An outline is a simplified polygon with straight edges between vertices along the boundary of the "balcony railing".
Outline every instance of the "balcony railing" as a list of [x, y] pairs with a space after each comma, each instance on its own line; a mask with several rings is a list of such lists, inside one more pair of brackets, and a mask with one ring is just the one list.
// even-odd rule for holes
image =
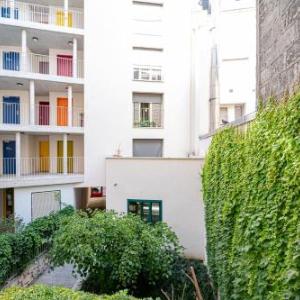
[[[41, 176], [75, 174], [83, 174], [84, 170], [84, 157], [68, 157], [65, 162], [63, 157], [32, 157], [30, 158], [20, 158], [19, 162], [16, 158], [4, 158], [0, 159], [0, 177], [8, 178], [23, 177]], [[65, 163], [66, 163], [66, 170], [64, 170]]]
[[0, 102], [0, 124], [15, 125], [21, 124], [25, 124], [29, 122], [29, 110], [30, 109], [26, 110], [26, 106], [20, 103]]
[[[67, 106], [54, 106], [38, 104], [35, 107], [35, 125], [44, 126], [69, 126], [69, 112]], [[18, 103], [0, 102], [0, 124], [7, 125], [30, 125], [30, 120], [29, 116], [30, 112], [30, 106], [22, 103]], [[84, 109], [81, 107], [72, 106], [72, 127], [84, 127]]]
[[[65, 16], [64, 7], [49, 6], [23, 2], [14, 1], [14, 8], [12, 4], [13, 2], [9, 0], [0, 0], [1, 9], [0, 16], [2, 18], [11, 18], [18, 21], [23, 21], [36, 23], [43, 24], [47, 24], [62, 27], [66, 26], [67, 27], [74, 28], [83, 29], [84, 25], [84, 15], [82, 10], [78, 9], [69, 9], [67, 16], [66, 19]], [[67, 20], [65, 25], [65, 19]]]
[[[0, 61], [0, 67], [2, 70], [13, 71], [23, 71], [31, 73], [66, 77], [83, 78], [84, 74], [84, 64], [83, 60], [78, 59], [75, 65], [72, 57], [64, 56], [51, 56], [33, 53], [28, 54], [27, 59], [23, 60], [20, 52], [2, 50], [0, 53], [1, 54]], [[73, 69], [76, 64], [77, 72], [75, 73]]]
[[141, 66], [135, 65], [133, 69], [133, 79], [137, 81], [147, 81], [158, 82], [162, 81], [162, 70], [160, 66]]
[[139, 104], [140, 103], [135, 103], [134, 114], [134, 125], [133, 123], [134, 128], [162, 128], [163, 124], [163, 112], [162, 105], [160, 104], [151, 104], [151, 108], [141, 108]]

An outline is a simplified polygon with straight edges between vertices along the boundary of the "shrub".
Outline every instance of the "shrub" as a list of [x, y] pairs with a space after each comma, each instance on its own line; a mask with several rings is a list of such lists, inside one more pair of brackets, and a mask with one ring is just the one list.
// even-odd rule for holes
[[127, 293], [123, 292], [110, 296], [98, 296], [91, 294], [80, 292], [75, 292], [69, 289], [56, 287], [51, 287], [39, 285], [35, 285], [28, 288], [13, 287], [0, 292], [0, 300], [56, 300], [54, 299], [61, 300], [134, 300], [135, 298], [128, 296]]
[[174, 295], [174, 299], [187, 300], [192, 300], [196, 299], [195, 289], [193, 284], [187, 275], [191, 276], [190, 272], [190, 268], [193, 267], [198, 281], [203, 298], [203, 300], [215, 300], [215, 298], [211, 283], [206, 266], [201, 261], [197, 260], [192, 260], [180, 257], [177, 261], [172, 270], [172, 276], [169, 281], [165, 283], [162, 287], [163, 291], [170, 295]]
[[5, 283], [5, 282], [13, 273], [21, 271], [40, 251], [42, 247], [47, 247], [51, 244], [53, 235], [61, 225], [66, 216], [69, 216], [75, 212], [72, 207], [67, 207], [57, 213], [54, 213], [42, 218], [37, 219], [23, 228], [23, 230], [13, 233], [0, 233], [0, 286]]
[[150, 225], [142, 221], [139, 217], [132, 215], [124, 215], [120, 216], [112, 212], [96, 212], [91, 215], [84, 213], [76, 214], [71, 217], [66, 225], [59, 229], [54, 239], [52, 254], [53, 264], [57, 266], [67, 263], [74, 264], [77, 271], [80, 275], [87, 278], [84, 289], [100, 293], [112, 293], [125, 288], [136, 295], [141, 296], [153, 291], [171, 278], [173, 265], [181, 253], [181, 249], [176, 236], [164, 223]]
[[209, 270], [215, 285], [219, 290], [222, 299], [297, 299], [300, 295], [300, 155], [300, 92], [286, 101], [279, 103], [271, 101], [264, 110], [260, 111], [256, 119], [246, 133], [242, 134], [231, 128], [223, 130], [215, 136], [206, 158], [203, 174], [203, 185], [206, 210], [207, 244]]

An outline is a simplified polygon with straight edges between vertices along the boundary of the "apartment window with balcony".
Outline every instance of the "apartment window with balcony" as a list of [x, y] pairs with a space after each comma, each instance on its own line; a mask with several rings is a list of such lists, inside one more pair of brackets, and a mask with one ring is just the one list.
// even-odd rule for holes
[[136, 214], [136, 215], [140, 216], [143, 221], [154, 224], [158, 222], [162, 221], [162, 201], [160, 200], [144, 200], [128, 199], [128, 213]]
[[133, 115], [134, 120], [133, 124], [135, 128], [161, 128], [163, 119], [162, 99], [163, 95], [159, 94], [134, 93], [133, 95], [134, 117]]
[[161, 139], [134, 139], [133, 142], [133, 157], [162, 157], [163, 155], [163, 140]]

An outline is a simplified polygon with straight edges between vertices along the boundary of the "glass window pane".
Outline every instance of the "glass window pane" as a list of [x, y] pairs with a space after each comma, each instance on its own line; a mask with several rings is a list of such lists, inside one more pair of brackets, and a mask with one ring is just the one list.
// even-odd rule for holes
[[152, 203], [152, 223], [155, 223], [161, 221], [160, 215], [161, 217], [160, 204], [158, 203]]
[[142, 219], [147, 222], [151, 221], [150, 220], [150, 207], [149, 203], [143, 203], [142, 206]]

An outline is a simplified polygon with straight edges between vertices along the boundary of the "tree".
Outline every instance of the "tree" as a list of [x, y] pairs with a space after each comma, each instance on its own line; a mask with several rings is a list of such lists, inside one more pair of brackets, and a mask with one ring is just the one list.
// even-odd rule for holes
[[59, 266], [69, 262], [74, 265], [76, 271], [86, 279], [84, 287], [91, 291], [105, 293], [111, 293], [125, 288], [136, 294], [140, 291], [152, 290], [168, 280], [172, 275], [172, 268], [178, 258], [182, 253], [182, 249], [175, 234], [166, 224], [162, 223], [151, 225], [144, 222], [138, 217], [133, 215], [119, 215], [113, 212], [97, 212], [90, 214], [81, 212], [70, 217], [66, 223], [57, 233], [54, 239], [53, 248], [51, 252], [53, 264]]

